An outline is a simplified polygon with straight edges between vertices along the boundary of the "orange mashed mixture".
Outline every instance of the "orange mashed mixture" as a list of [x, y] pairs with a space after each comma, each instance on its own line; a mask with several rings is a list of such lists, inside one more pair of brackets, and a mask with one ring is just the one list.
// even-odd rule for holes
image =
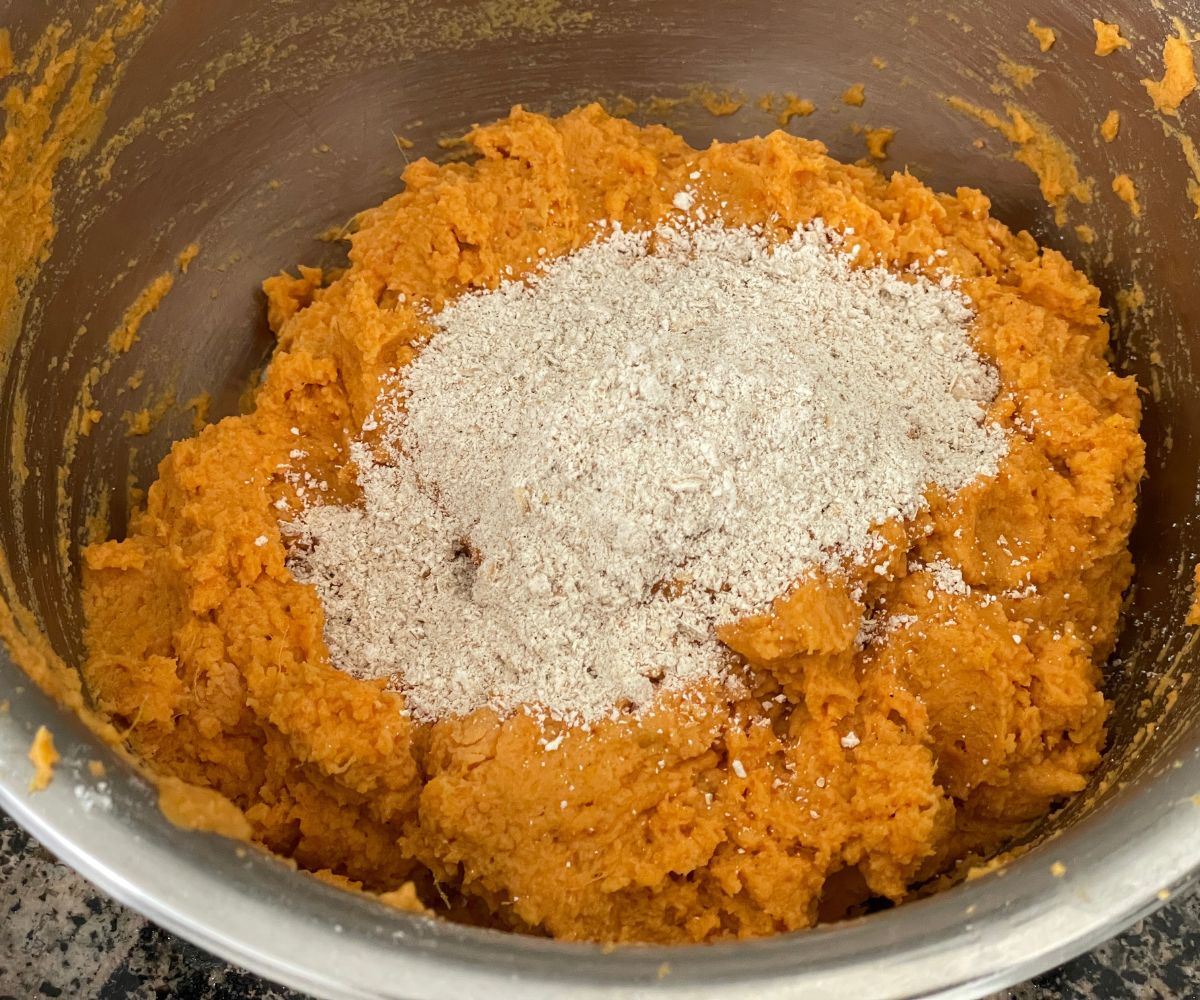
[[[227, 418], [173, 447], [126, 537], [85, 551], [86, 681], [97, 703], [155, 770], [233, 803], [224, 824], [340, 884], [355, 884], [456, 919], [571, 939], [677, 941], [774, 934], [906, 898], [924, 881], [1003, 848], [1083, 786], [1101, 756], [1108, 707], [1100, 685], [1132, 567], [1127, 545], [1143, 463], [1136, 385], [1107, 367], [1108, 330], [1096, 288], [1061, 255], [990, 218], [988, 198], [969, 187], [938, 195], [910, 176], [832, 161], [821, 144], [780, 133], [696, 151], [665, 127], [638, 128], [591, 105], [554, 120], [521, 111], [468, 135], [477, 162], [409, 165], [402, 193], [358, 217], [346, 271], [272, 277], [264, 285], [278, 346], [248, 414]], [[854, 231], [863, 263], [930, 270], [930, 257], [959, 277], [977, 312], [972, 336], [1003, 382], [989, 417], [1012, 429], [1011, 449], [998, 474], [951, 496], [931, 494], [929, 510], [910, 522], [881, 524], [881, 569], [806, 583], [761, 615], [723, 629], [720, 638], [741, 657], [751, 693], [734, 701], [724, 687], [584, 729], [547, 723], [485, 711], [420, 725], [406, 717], [403, 696], [341, 673], [329, 663], [318, 597], [289, 576], [277, 502], [304, 504], [282, 472], [294, 448], [337, 503], [356, 499], [346, 451], [375, 402], [381, 372], [410, 360], [426, 326], [416, 303], [437, 308], [468, 289], [495, 286], [505, 268], [567, 253], [594, 238], [588, 224], [604, 217], [631, 229], [653, 226], [697, 168], [707, 180], [700, 203], [732, 224], [762, 223], [779, 238], [814, 218]], [[942, 592], [923, 565], [940, 558], [960, 566], [971, 593]], [[865, 617], [916, 616], [860, 649], [854, 640]]]

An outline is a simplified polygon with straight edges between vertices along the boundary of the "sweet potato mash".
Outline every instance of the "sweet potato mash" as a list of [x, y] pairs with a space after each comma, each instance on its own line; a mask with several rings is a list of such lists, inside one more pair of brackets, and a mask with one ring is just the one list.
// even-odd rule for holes
[[[332, 275], [308, 268], [263, 283], [278, 346], [248, 414], [229, 418], [174, 446], [127, 537], [85, 551], [86, 680], [98, 703], [157, 772], [221, 793], [243, 813], [254, 838], [300, 865], [382, 892], [404, 889], [442, 915], [514, 930], [602, 941], [683, 941], [772, 934], [855, 912], [874, 899], [904, 900], [921, 881], [996, 851], [1085, 784], [1103, 749], [1108, 708], [1100, 684], [1132, 566], [1127, 547], [1143, 460], [1136, 386], [1107, 367], [1108, 330], [1097, 290], [1065, 258], [990, 218], [988, 198], [969, 187], [937, 195], [911, 176], [834, 162], [820, 144], [781, 133], [696, 151], [665, 127], [638, 128], [591, 105], [554, 120], [521, 111], [469, 135], [478, 160], [441, 166], [422, 159], [406, 169], [403, 192], [358, 217], [346, 271]], [[419, 726], [405, 714], [403, 696], [346, 675], [329, 662], [318, 597], [290, 576], [280, 520], [306, 503], [304, 482], [327, 484], [320, 501], [352, 503], [357, 495], [347, 450], [373, 405], [382, 373], [411, 359], [430, 308], [587, 243], [598, 218], [645, 229], [670, 211], [672, 194], [700, 167], [730, 224], [761, 224], [780, 236], [815, 218], [853, 233], [867, 263], [951, 271], [977, 310], [971, 336], [1002, 382], [991, 416], [1013, 432], [1000, 472], [952, 496], [931, 495], [927, 513], [879, 528], [888, 545], [870, 567], [808, 582], [777, 602], [771, 612], [724, 628], [720, 638], [742, 658], [750, 694], [733, 699], [722, 685], [634, 718], [570, 727], [519, 711], [505, 719], [488, 710]], [[931, 565], [959, 567], [962, 586], [941, 586]], [[864, 622], [893, 622], [859, 641]], [[283, 474], [300, 463], [309, 480]]]

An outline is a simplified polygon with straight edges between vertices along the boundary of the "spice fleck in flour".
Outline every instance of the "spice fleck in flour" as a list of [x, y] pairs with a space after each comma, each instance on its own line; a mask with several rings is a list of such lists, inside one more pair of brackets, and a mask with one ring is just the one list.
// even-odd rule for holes
[[293, 526], [301, 540], [291, 559], [296, 578], [316, 585], [326, 611], [326, 640], [335, 664], [359, 677], [393, 677], [416, 716], [433, 719], [489, 706], [503, 713], [532, 702], [555, 716], [592, 720], [622, 704], [647, 707], [658, 688], [677, 690], [721, 672], [727, 654], [713, 636], [713, 627], [760, 609], [802, 576], [870, 558], [873, 526], [918, 512], [930, 487], [953, 491], [994, 470], [1007, 449], [1003, 430], [983, 420], [998, 380], [969, 344], [969, 305], [950, 282], [853, 265], [859, 247], [816, 223], [772, 249], [760, 232], [709, 225], [633, 234], [616, 229], [526, 281], [462, 297], [433, 318], [435, 334], [415, 361], [396, 376], [367, 429], [383, 431], [380, 446], [354, 448], [365, 505], [310, 507]]

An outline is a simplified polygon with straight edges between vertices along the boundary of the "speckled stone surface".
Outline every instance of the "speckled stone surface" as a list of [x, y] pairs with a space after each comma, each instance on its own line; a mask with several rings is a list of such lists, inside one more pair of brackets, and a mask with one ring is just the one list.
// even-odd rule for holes
[[[32, 1000], [43, 997], [71, 1000], [304, 1000], [301, 994], [271, 984], [231, 966], [174, 937], [101, 894], [67, 868], [55, 861], [7, 817], [0, 813], [0, 1000]], [[1044, 976], [997, 995], [993, 1000], [1111, 1000], [1122, 998], [1200, 999], [1200, 891], [1175, 900], [1116, 939]]]

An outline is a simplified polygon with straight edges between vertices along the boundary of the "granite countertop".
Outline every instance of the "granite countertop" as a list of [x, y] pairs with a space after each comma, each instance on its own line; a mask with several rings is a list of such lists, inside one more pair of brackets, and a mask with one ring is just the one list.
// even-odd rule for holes
[[[263, 981], [184, 942], [101, 894], [73, 872], [53, 859], [6, 816], [0, 813], [0, 1000], [32, 1000], [43, 997], [77, 1000], [305, 1000], [301, 994]], [[993, 1000], [1111, 1000], [1118, 998], [1200, 998], [1200, 891], [1192, 891], [1168, 903], [1164, 908], [1115, 939], [1045, 975], [997, 995]]]

